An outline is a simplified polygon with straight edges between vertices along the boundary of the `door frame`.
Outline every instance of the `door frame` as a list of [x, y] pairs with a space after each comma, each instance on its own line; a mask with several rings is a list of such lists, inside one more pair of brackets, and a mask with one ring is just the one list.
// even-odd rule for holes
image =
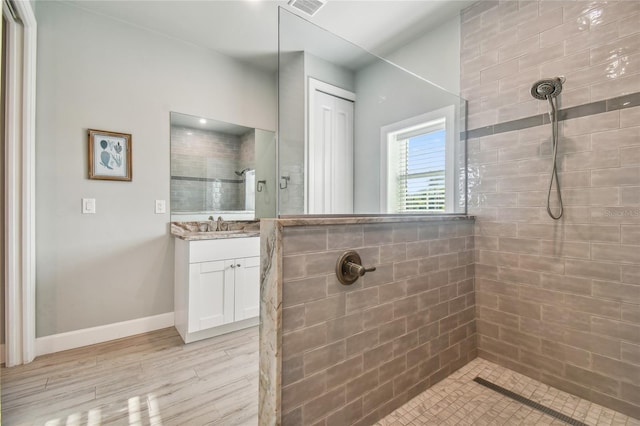
[[30, 2], [22, 1], [11, 2], [11, 7], [3, 0], [3, 13], [7, 21], [7, 74], [6, 78], [5, 131], [5, 222], [5, 362], [7, 367], [31, 362], [35, 357], [35, 330], [36, 324], [35, 285], [36, 263], [35, 240], [35, 146], [37, 23]]
[[307, 83], [307, 101], [305, 104], [305, 125], [304, 156], [304, 214], [308, 214], [309, 209], [309, 143], [315, 129], [315, 114], [312, 114], [315, 97], [316, 92], [320, 92], [356, 103], [356, 94], [347, 90], [308, 76]]

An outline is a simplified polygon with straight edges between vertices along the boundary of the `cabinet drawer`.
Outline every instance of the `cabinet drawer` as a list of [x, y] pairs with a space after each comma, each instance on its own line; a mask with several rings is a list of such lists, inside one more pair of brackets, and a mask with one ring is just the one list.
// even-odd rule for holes
[[211, 240], [206, 240], [192, 241], [188, 244], [190, 245], [189, 263], [197, 263], [218, 260], [231, 259], [258, 256], [260, 255], [260, 237], [250, 237], [248, 238], [235, 238]]

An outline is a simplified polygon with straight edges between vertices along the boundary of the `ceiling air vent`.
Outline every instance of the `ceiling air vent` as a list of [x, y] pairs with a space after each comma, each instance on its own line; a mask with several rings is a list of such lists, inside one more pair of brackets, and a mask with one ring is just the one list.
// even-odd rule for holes
[[289, 5], [301, 11], [310, 16], [315, 15], [321, 7], [325, 5], [327, 0], [290, 0], [288, 4]]

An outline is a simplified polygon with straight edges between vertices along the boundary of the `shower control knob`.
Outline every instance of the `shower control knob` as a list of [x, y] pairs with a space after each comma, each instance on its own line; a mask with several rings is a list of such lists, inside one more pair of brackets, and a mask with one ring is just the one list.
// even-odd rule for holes
[[363, 276], [368, 272], [372, 272], [376, 270], [376, 267], [365, 268], [362, 264], [361, 258], [357, 252], [353, 251], [347, 251], [338, 258], [336, 265], [336, 275], [338, 279], [342, 284], [347, 285], [353, 284], [359, 277]]

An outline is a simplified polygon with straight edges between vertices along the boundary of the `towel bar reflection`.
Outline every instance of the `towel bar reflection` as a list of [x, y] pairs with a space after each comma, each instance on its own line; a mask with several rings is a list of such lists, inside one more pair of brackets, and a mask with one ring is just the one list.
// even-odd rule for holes
[[266, 187], [266, 180], [259, 180], [257, 183], [257, 192], [262, 192], [264, 187], [265, 185]]
[[288, 187], [288, 183], [290, 179], [290, 176], [281, 176], [280, 180], [284, 180], [284, 186], [282, 185], [282, 181], [279, 185], [280, 189], [285, 189]]

